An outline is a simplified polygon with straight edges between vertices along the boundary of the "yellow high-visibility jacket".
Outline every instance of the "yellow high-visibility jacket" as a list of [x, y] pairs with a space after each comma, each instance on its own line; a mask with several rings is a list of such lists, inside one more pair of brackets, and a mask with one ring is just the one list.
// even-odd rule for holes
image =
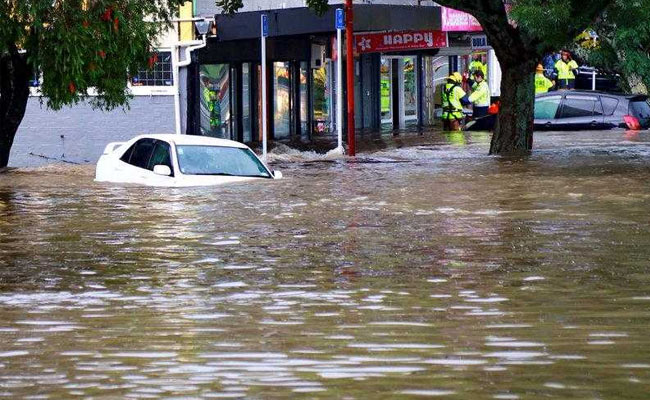
[[574, 60], [567, 62], [565, 62], [561, 59], [555, 63], [555, 68], [558, 72], [558, 79], [562, 80], [566, 79], [570, 80], [575, 78], [573, 71], [578, 68], [578, 63]]
[[469, 97], [469, 101], [473, 103], [478, 107], [490, 107], [490, 91], [487, 82], [484, 80], [478, 83], [473, 86], [473, 93]]
[[447, 83], [442, 93], [442, 104], [443, 110], [442, 119], [447, 120], [457, 119], [459, 120], [464, 117], [462, 105], [460, 101], [466, 94], [464, 90], [457, 84]]
[[535, 93], [537, 94], [542, 93], [546, 93], [553, 85], [552, 81], [549, 79], [545, 77], [543, 73], [536, 73], [535, 76]]

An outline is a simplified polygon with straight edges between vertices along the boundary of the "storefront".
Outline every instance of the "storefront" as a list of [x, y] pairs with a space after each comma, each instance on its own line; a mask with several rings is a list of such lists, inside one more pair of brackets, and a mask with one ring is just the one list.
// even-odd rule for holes
[[[262, 118], [266, 118], [272, 140], [311, 140], [334, 135], [336, 131], [336, 50], [333, 8], [322, 17], [305, 8], [268, 10], [270, 35], [267, 39], [267, 116], [262, 116], [260, 48], [260, 19], [262, 12], [246, 12], [231, 16], [217, 15], [218, 36], [209, 38], [207, 47], [197, 52], [188, 72], [187, 104], [188, 108], [187, 133], [226, 138], [246, 142], [261, 141]], [[455, 50], [467, 55], [470, 43], [467, 35], [443, 32], [441, 28], [441, 7], [355, 5], [355, 125], [360, 130], [375, 132], [425, 126], [434, 124], [436, 86], [452, 71], [459, 67]]]

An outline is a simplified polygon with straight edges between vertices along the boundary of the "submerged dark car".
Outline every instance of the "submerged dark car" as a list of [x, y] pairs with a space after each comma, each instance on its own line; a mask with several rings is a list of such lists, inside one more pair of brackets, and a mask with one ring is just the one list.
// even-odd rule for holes
[[572, 90], [573, 91], [556, 91], [537, 95], [535, 102], [535, 117], [534, 124], [536, 130], [569, 130], [626, 128], [631, 129], [650, 129], [650, 103], [647, 95], [630, 95], [601, 92]]

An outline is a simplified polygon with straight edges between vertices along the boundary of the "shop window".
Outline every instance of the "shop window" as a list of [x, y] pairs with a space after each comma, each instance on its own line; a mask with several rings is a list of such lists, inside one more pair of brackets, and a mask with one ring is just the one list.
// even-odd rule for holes
[[252, 67], [250, 63], [242, 63], [242, 113], [243, 135], [243, 142], [250, 142], [253, 140], [252, 133], [252, 123], [251, 110], [252, 104], [251, 99], [252, 93], [251, 89]]
[[302, 134], [308, 134], [308, 111], [308, 73], [309, 67], [307, 62], [300, 62], [299, 86], [300, 110], [300, 127]]
[[229, 64], [205, 64], [200, 66], [200, 131], [202, 135], [228, 139], [232, 139], [231, 114], [232, 107], [231, 96], [231, 89], [230, 68]]
[[148, 70], [141, 70], [131, 78], [131, 82], [132, 86], [173, 86], [172, 61], [172, 53], [167, 51], [162, 51], [158, 52], [155, 52], [153, 57], [155, 61], [152, 68]]
[[312, 92], [313, 116], [313, 134], [322, 134], [330, 132], [331, 118], [331, 90], [330, 69], [329, 67], [331, 63], [328, 60], [323, 67], [312, 70], [313, 88]]
[[418, 106], [417, 102], [418, 96], [417, 89], [417, 72], [416, 67], [417, 63], [415, 57], [406, 57], [402, 59], [404, 86], [404, 114], [406, 120], [417, 120], [418, 116], [417, 117]]
[[382, 57], [380, 67], [380, 110], [382, 123], [392, 123], [392, 59], [386, 57]]
[[291, 105], [290, 96], [291, 90], [290, 67], [289, 62], [273, 62], [274, 71], [273, 80], [274, 99], [273, 104], [274, 126], [274, 139], [285, 138], [290, 136], [291, 116]]

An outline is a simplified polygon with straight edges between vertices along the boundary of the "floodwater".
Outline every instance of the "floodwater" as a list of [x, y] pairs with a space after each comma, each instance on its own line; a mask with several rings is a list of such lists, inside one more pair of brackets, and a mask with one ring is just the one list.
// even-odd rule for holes
[[180, 189], [154, 188], [93, 183], [93, 166], [60, 166], [13, 170], [0, 176], [0, 398], [35, 399], [387, 398], [512, 399], [648, 399], [650, 385], [650, 132], [537, 133], [535, 155], [525, 160], [504, 160], [487, 156], [486, 134], [444, 135], [390, 141], [387, 148], [366, 152], [355, 161], [287, 151], [274, 155], [274, 168], [282, 170], [287, 179], [223, 187]]

